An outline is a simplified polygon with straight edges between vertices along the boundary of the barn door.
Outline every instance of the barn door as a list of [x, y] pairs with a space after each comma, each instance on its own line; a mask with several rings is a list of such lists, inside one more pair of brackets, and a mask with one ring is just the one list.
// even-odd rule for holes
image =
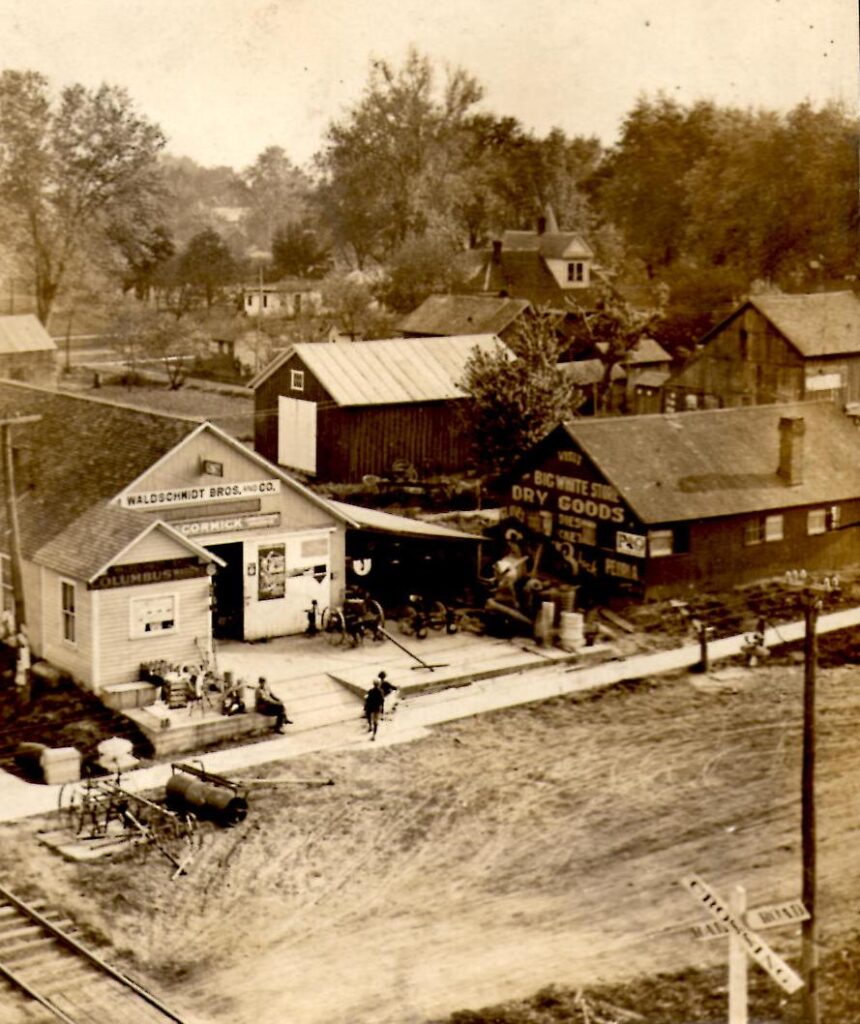
[[287, 397], [279, 396], [278, 419], [278, 464], [310, 473], [316, 473], [317, 462], [316, 455], [317, 436], [316, 423], [316, 403]]

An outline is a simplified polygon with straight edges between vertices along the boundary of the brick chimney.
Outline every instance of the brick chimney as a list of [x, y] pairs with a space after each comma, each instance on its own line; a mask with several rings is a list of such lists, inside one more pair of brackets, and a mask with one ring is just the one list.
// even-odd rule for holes
[[779, 421], [779, 463], [777, 473], [788, 486], [796, 486], [803, 483], [805, 422], [801, 416], [782, 416]]
[[536, 232], [538, 235], [542, 235], [546, 232], [547, 226], [547, 219], [545, 215], [541, 215], [537, 217], [536, 228]]

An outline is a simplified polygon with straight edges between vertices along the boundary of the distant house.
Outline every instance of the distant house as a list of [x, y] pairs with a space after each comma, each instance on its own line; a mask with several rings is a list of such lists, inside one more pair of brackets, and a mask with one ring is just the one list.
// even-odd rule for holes
[[56, 383], [58, 372], [57, 349], [56, 344], [34, 314], [0, 316], [0, 377], [48, 386], [52, 386]]
[[244, 286], [242, 294], [242, 308], [247, 315], [278, 315], [295, 318], [303, 313], [317, 314], [322, 311], [323, 303], [319, 281], [297, 278], [289, 278], [270, 284]]
[[[660, 411], [662, 386], [669, 376], [671, 357], [655, 340], [647, 337], [641, 339], [627, 354], [625, 359], [613, 365], [610, 375], [612, 390], [607, 407], [608, 411], [625, 411], [636, 414]], [[606, 367], [603, 360], [597, 357], [563, 362], [558, 364], [569, 380], [584, 392], [586, 401], [580, 412], [597, 411], [598, 391], [605, 377]]]
[[664, 407], [667, 411], [752, 405], [807, 399], [830, 398], [850, 407], [860, 402], [860, 299], [851, 291], [825, 293], [757, 295], [748, 299], [702, 339], [700, 350], [664, 384]]
[[430, 296], [419, 306], [396, 324], [396, 329], [406, 337], [464, 336], [474, 334], [494, 334], [507, 342], [516, 332], [519, 324], [533, 312], [528, 300], [485, 295], [446, 294]]
[[491, 249], [472, 250], [464, 255], [462, 262], [464, 281], [462, 290], [468, 293], [511, 297], [528, 301], [536, 308], [564, 309], [569, 298], [588, 308], [596, 297], [595, 289], [594, 252], [578, 232], [558, 231], [553, 222], [541, 217], [534, 231], [507, 230], [494, 242]]
[[506, 515], [519, 521], [534, 549], [552, 544], [572, 580], [595, 588], [602, 598], [618, 591], [643, 598], [658, 598], [706, 588], [718, 589], [800, 568], [833, 573], [860, 561], [860, 531], [842, 528], [860, 520], [860, 469], [857, 428], [829, 401], [693, 412], [685, 415], [579, 418], [559, 426], [527, 453], [510, 474]]
[[469, 439], [465, 436], [458, 413], [469, 400], [459, 385], [466, 363], [475, 347], [487, 353], [505, 345], [494, 335], [381, 340], [342, 344], [297, 343], [287, 349], [249, 383], [255, 393], [255, 448], [276, 464], [309, 473], [322, 480], [355, 481], [367, 474], [387, 476], [398, 467], [425, 473], [463, 468], [470, 455]]

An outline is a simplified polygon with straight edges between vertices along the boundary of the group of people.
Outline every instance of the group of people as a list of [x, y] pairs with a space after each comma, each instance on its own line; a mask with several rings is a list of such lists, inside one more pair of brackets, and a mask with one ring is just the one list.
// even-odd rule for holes
[[[254, 692], [254, 710], [261, 714], [275, 718], [274, 730], [279, 733], [284, 733], [284, 726], [294, 724], [288, 716], [284, 702], [273, 693], [265, 677], [260, 676]], [[231, 680], [226, 685], [223, 695], [222, 713], [228, 716], [245, 713], [247, 709], [244, 697], [246, 685], [243, 679]]]
[[389, 682], [385, 671], [380, 671], [371, 688], [365, 695], [364, 702], [364, 715], [371, 741], [376, 739], [379, 723], [384, 714], [385, 699], [397, 689], [394, 685]]

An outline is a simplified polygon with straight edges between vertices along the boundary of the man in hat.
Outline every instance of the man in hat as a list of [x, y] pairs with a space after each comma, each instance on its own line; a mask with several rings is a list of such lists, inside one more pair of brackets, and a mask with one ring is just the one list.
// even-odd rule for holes
[[275, 717], [275, 732], [284, 733], [284, 724], [294, 724], [288, 717], [284, 703], [272, 693], [265, 677], [260, 676], [258, 682], [255, 703], [257, 712]]

